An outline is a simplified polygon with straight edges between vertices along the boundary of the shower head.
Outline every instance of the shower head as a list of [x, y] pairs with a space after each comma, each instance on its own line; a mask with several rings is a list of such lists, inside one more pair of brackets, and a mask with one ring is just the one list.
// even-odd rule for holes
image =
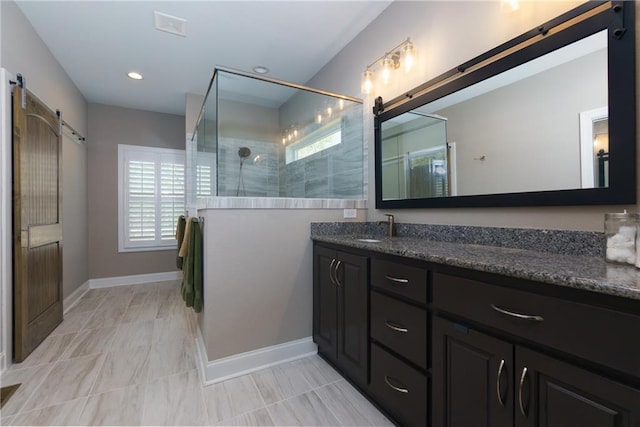
[[247, 147], [240, 147], [238, 151], [238, 156], [239, 156], [242, 161], [251, 155], [251, 150]]

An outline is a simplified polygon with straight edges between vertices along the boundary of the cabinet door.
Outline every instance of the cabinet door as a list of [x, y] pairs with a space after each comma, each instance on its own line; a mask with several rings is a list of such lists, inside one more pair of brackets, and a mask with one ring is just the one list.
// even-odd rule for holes
[[496, 427], [513, 425], [513, 345], [506, 342], [478, 332], [461, 325], [436, 317], [433, 323], [433, 384], [432, 401], [433, 425], [439, 427], [458, 427], [477, 426]]
[[562, 427], [566, 426], [595, 427], [640, 427], [640, 391], [596, 374], [522, 347], [516, 347], [516, 426]]
[[338, 315], [338, 343], [337, 347], [338, 355], [338, 364], [350, 378], [363, 386], [367, 385], [368, 359], [367, 345], [368, 341], [368, 317], [367, 303], [368, 295], [367, 291], [368, 277], [368, 258], [345, 253], [338, 251], [337, 256], [338, 263], [336, 269], [339, 308]]
[[326, 357], [335, 362], [337, 355], [337, 318], [338, 314], [337, 289], [333, 276], [333, 269], [336, 263], [335, 255], [335, 251], [324, 248], [316, 245], [314, 246], [313, 281], [314, 292], [313, 301], [313, 336], [314, 340], [318, 346], [318, 350]]

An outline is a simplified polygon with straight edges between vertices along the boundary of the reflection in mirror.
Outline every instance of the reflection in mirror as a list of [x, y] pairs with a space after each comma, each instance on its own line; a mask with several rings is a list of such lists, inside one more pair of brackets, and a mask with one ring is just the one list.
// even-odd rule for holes
[[607, 120], [608, 110], [607, 31], [603, 30], [559, 49], [385, 121], [381, 124], [382, 200], [547, 191], [601, 187], [608, 187], [608, 141]]
[[[631, 204], [636, 200], [636, 93], [635, 3], [615, 0], [587, 2], [432, 79], [385, 103], [379, 98], [374, 106], [375, 122], [375, 148], [376, 208], [539, 206]], [[445, 129], [441, 140], [429, 138], [412, 129], [408, 129], [407, 138], [415, 135], [423, 144], [407, 148], [400, 144], [404, 137], [400, 123], [411, 122], [416, 116], [438, 118]]]
[[447, 144], [447, 120], [441, 117], [413, 112], [407, 112], [383, 123], [382, 128], [382, 141], [381, 145], [383, 185], [383, 198], [387, 200], [408, 198], [439, 197], [455, 195], [455, 173], [450, 166], [451, 153], [456, 146]]

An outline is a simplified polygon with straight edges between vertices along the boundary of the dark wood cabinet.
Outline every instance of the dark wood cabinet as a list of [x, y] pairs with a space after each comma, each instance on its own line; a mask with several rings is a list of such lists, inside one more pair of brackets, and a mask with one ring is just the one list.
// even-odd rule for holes
[[640, 391], [592, 372], [524, 347], [480, 332], [458, 323], [436, 318], [434, 322], [433, 409], [433, 425], [442, 427], [477, 426], [557, 427], [576, 426], [611, 427], [640, 426]]
[[317, 245], [314, 245], [314, 302], [313, 337], [318, 346], [319, 352], [336, 365], [345, 375], [364, 388], [367, 384], [368, 374], [368, 257], [351, 254]]
[[483, 427], [493, 427], [512, 426], [514, 410], [513, 399], [513, 345], [493, 337], [481, 333], [464, 326], [436, 317], [433, 322], [433, 408], [433, 426], [462, 427], [472, 426]]
[[329, 244], [314, 244], [314, 297], [313, 336], [320, 353], [401, 426], [478, 427], [640, 427], [640, 340], [636, 339], [640, 326], [640, 306], [634, 302], [609, 298], [603, 302], [598, 294], [521, 279]]
[[625, 385], [576, 366], [520, 346], [515, 346], [516, 361], [515, 384], [515, 426], [520, 427], [562, 427], [566, 426], [597, 427], [620, 427], [624, 426], [635, 427], [640, 426], [640, 390]]

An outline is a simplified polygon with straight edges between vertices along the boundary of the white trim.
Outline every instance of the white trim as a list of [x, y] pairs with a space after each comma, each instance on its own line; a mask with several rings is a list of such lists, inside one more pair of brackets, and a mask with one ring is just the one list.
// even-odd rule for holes
[[3, 352], [0, 352], [0, 374], [2, 374], [6, 369], [6, 365], [5, 356]]
[[608, 116], [608, 106], [585, 111], [579, 113], [580, 147], [581, 188], [595, 188], [595, 172], [594, 146], [593, 123], [599, 120], [605, 120]]
[[8, 80], [15, 80], [15, 76], [4, 68], [0, 68], [0, 127], [1, 131], [0, 138], [0, 224], [1, 233], [0, 248], [0, 321], [1, 333], [0, 351], [2, 358], [0, 368], [5, 369], [7, 361], [5, 356], [13, 354], [13, 339], [12, 320], [13, 316], [12, 305], [13, 301], [12, 284], [12, 253], [13, 249], [12, 240], [12, 151], [12, 132], [11, 115], [12, 111], [11, 98], [11, 86]]
[[208, 361], [205, 345], [199, 326], [196, 332], [196, 347], [197, 363], [203, 384], [208, 385], [224, 381], [283, 363], [317, 354], [317, 346], [310, 337], [292, 341], [255, 350], [230, 356], [213, 361]]
[[103, 288], [128, 285], [174, 280], [178, 280], [182, 278], [182, 271], [171, 271], [173, 272], [155, 273], [145, 274], [115, 277], [92, 279], [88, 280], [90, 289]]
[[67, 313], [73, 306], [75, 306], [85, 293], [89, 291], [90, 286], [89, 285], [89, 280], [87, 280], [63, 300], [63, 313]]

